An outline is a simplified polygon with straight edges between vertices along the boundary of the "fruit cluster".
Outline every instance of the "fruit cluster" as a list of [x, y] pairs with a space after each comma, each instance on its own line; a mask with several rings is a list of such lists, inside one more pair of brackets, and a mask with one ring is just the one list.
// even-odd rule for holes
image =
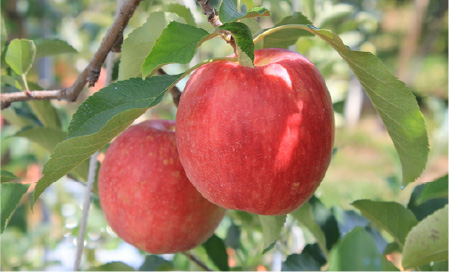
[[235, 209], [263, 215], [275, 215], [286, 214], [296, 209], [310, 198], [322, 180], [330, 162], [334, 137], [334, 119], [331, 99], [322, 76], [312, 63], [300, 54], [282, 49], [265, 49], [255, 51], [255, 68], [250, 68], [228, 61], [216, 61], [202, 66], [191, 76], [182, 95], [176, 118], [176, 130], [174, 121], [151, 120], [131, 127], [120, 135], [109, 147], [99, 173], [99, 191], [101, 204], [109, 224], [118, 235], [126, 241], [145, 251], [157, 254], [178, 252], [190, 249], [202, 243], [211, 236], [225, 214], [225, 209]]

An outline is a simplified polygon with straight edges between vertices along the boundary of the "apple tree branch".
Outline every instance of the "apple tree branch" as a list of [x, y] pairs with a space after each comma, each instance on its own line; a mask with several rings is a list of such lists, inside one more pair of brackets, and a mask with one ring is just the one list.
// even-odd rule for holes
[[56, 90], [30, 91], [32, 93], [28, 94], [20, 92], [14, 93], [7, 93], [1, 94], [1, 109], [7, 108], [12, 102], [34, 100], [49, 100], [53, 99], [64, 100], [71, 102], [75, 101], [85, 85], [92, 86], [97, 82], [102, 66], [107, 56], [110, 51], [116, 52], [120, 52], [121, 44], [123, 40], [123, 31], [138, 6], [142, 0], [127, 0], [121, 7], [115, 18], [113, 23], [105, 35], [99, 48], [87, 66], [78, 76], [73, 85], [66, 89]]
[[[220, 21], [219, 16], [217, 11], [209, 2], [209, 0], [197, 0], [197, 2], [200, 6], [204, 15], [206, 15], [207, 18], [209, 23], [215, 28], [217, 28], [224, 24]], [[236, 46], [235, 41], [230, 32], [225, 30], [220, 30], [217, 32], [222, 35], [223, 39], [233, 47], [234, 51], [235, 53], [236, 51]]]

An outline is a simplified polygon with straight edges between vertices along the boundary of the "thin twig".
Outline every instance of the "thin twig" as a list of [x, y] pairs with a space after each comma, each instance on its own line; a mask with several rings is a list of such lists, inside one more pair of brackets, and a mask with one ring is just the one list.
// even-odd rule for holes
[[105, 35], [99, 48], [86, 68], [80, 73], [72, 86], [66, 89], [47, 91], [31, 91], [31, 95], [27, 95], [26, 93], [7, 93], [1, 94], [1, 109], [7, 108], [12, 102], [34, 100], [48, 100], [52, 99], [65, 100], [72, 102], [75, 101], [82, 90], [87, 83], [92, 87], [97, 82], [102, 66], [109, 52], [112, 51], [116, 52], [120, 50], [120, 46], [123, 40], [123, 31], [138, 6], [142, 0], [127, 0], [121, 7], [116, 15], [113, 23]]
[[57, 99], [59, 100], [63, 98], [63, 95], [61, 90], [48, 90], [44, 91], [30, 91], [31, 95], [28, 95], [28, 94], [24, 92], [2, 93], [1, 96], [1, 109], [3, 109], [9, 107], [12, 102], [24, 101], [33, 100], [44, 100]]
[[206, 271], [214, 271], [211, 269], [205, 264], [201, 261], [195, 256], [192, 254], [188, 252], [183, 252], [181, 253], [188, 257], [191, 261], [195, 262], [195, 263]]
[[81, 258], [84, 246], [84, 236], [86, 228], [89, 208], [90, 206], [91, 194], [93, 187], [95, 176], [97, 164], [97, 157], [99, 152], [97, 151], [92, 155], [90, 159], [89, 166], [88, 177], [84, 196], [83, 207], [83, 213], [79, 228], [77, 240], [77, 248], [73, 271], [78, 271], [80, 266]]

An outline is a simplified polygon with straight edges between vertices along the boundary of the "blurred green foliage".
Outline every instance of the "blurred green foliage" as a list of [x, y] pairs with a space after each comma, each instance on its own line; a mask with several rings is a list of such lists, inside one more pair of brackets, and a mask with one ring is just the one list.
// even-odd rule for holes
[[[313, 208], [318, 225], [333, 229], [336, 238], [343, 236], [330, 258], [335, 258], [339, 250], [354, 242], [353, 236], [359, 236], [368, 241], [373, 258], [382, 262], [372, 263], [378, 268], [384, 264], [374, 246], [393, 242], [393, 238], [383, 231], [375, 233], [365, 219], [346, 213], [348, 209], [355, 210], [348, 204], [361, 198], [408, 203], [408, 207], [419, 221], [447, 204], [447, 199], [439, 197], [420, 203], [419, 196], [425, 189], [421, 183], [428, 182], [447, 174], [448, 74], [448, 30], [447, 1], [430, 0], [424, 11], [417, 10], [412, 1], [336, 0], [241, 0], [248, 10], [259, 5], [271, 10], [272, 16], [256, 19], [262, 28], [269, 28], [296, 11], [304, 13], [316, 26], [333, 30], [352, 48], [374, 53], [396, 74], [402, 73], [405, 82], [411, 87], [425, 116], [431, 143], [430, 155], [427, 169], [418, 181], [404, 189], [400, 188], [400, 163], [390, 139], [369, 103], [365, 100], [361, 118], [356, 127], [346, 127], [342, 109], [336, 111], [337, 130], [335, 146], [339, 149], [316, 195], [320, 202]], [[77, 54], [64, 54], [38, 61], [28, 73], [28, 79], [46, 88], [70, 86], [95, 52], [114, 17], [115, 1], [21, 0], [1, 1], [2, 32], [8, 41], [17, 38], [31, 39], [52, 38], [63, 40], [77, 50]], [[1, 270], [67, 270], [73, 267], [84, 184], [65, 177], [45, 192], [31, 213], [29, 198], [23, 198], [1, 237]], [[256, 215], [230, 210], [216, 232], [216, 238], [225, 242], [229, 266], [234, 270], [281, 269], [279, 253], [282, 253], [282, 269], [299, 269], [296, 260], [304, 260], [304, 267], [312, 269], [323, 264], [322, 259], [310, 258], [310, 252], [320, 252], [319, 247], [309, 245], [317, 242], [313, 232], [293, 216], [289, 216], [279, 239], [272, 250], [262, 255], [263, 229]], [[93, 267], [110, 270], [126, 268], [196, 270], [202, 269], [181, 254], [160, 257], [148, 256], [128, 245], [115, 235], [105, 220], [97, 199], [93, 195], [94, 203], [90, 209], [83, 263], [85, 269]], [[1, 119], [1, 168], [16, 175], [25, 183], [35, 183], [40, 176], [42, 164], [49, 158], [48, 150], [28, 140], [12, 136], [26, 127], [43, 125], [32, 105], [20, 102], [3, 111]], [[334, 102], [344, 108], [353, 75], [337, 53], [321, 40], [313, 37], [303, 37], [290, 47], [311, 59], [323, 74]], [[162, 10], [168, 4], [194, 3], [194, 1], [176, 1], [148, 0], [142, 2], [124, 32], [125, 37], [134, 29], [144, 24], [150, 12]], [[59, 117], [62, 129], [66, 131], [71, 117], [80, 103], [97, 88], [84, 91], [75, 103], [51, 101]], [[223, 41], [215, 39], [205, 43], [195, 58], [195, 63], [213, 56], [229, 56], [233, 50]], [[166, 96], [161, 104], [146, 113], [136, 121], [148, 118], [174, 119], [176, 112], [170, 97]], [[190, 252], [210, 267], [226, 267], [210, 258], [210, 246], [196, 248]], [[196, 5], [192, 12], [198, 27], [213, 30]], [[417, 12], [422, 12], [423, 18], [414, 44], [408, 43], [417, 29], [409, 27]], [[172, 64], [165, 70], [170, 74], [176, 74], [186, 69], [189, 65]], [[2, 92], [18, 91], [14, 84], [9, 84], [2, 78]], [[434, 267], [447, 268], [447, 264], [435, 262]], [[2, 41], [2, 67], [4, 63], [5, 46]], [[10, 70], [2, 68], [2, 75], [12, 75]], [[344, 269], [337, 261], [332, 268]], [[186, 79], [177, 84], [182, 90]], [[303, 251], [302, 255], [285, 256]], [[220, 1], [211, 1], [217, 8]], [[402, 71], [400, 63], [407, 63]], [[372, 267], [360, 265], [364, 270]], [[405, 54], [411, 47], [414, 52]]]

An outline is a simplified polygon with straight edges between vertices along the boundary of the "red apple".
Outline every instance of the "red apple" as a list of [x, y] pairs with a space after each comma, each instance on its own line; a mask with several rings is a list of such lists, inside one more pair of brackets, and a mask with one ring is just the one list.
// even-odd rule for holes
[[110, 145], [100, 169], [98, 183], [101, 206], [108, 222], [113, 230], [124, 240], [142, 250], [155, 254], [171, 253], [183, 251], [193, 248], [204, 242], [211, 236], [225, 214], [225, 210], [211, 203], [201, 196], [187, 178], [180, 162], [176, 147], [173, 121], [161, 120], [150, 120], [131, 127], [117, 137], [115, 141]]
[[288, 213], [296, 209], [310, 198], [322, 180], [330, 162], [334, 138], [334, 119], [331, 99], [323, 78], [314, 65], [302, 55], [288, 50], [274, 48], [255, 51], [255, 68], [249, 68], [230, 61], [216, 61], [202, 66], [192, 75], [185, 88], [179, 106], [176, 119], [176, 141], [181, 162], [189, 179], [202, 195], [210, 201], [224, 208], [240, 210], [263, 215], [278, 215]]

